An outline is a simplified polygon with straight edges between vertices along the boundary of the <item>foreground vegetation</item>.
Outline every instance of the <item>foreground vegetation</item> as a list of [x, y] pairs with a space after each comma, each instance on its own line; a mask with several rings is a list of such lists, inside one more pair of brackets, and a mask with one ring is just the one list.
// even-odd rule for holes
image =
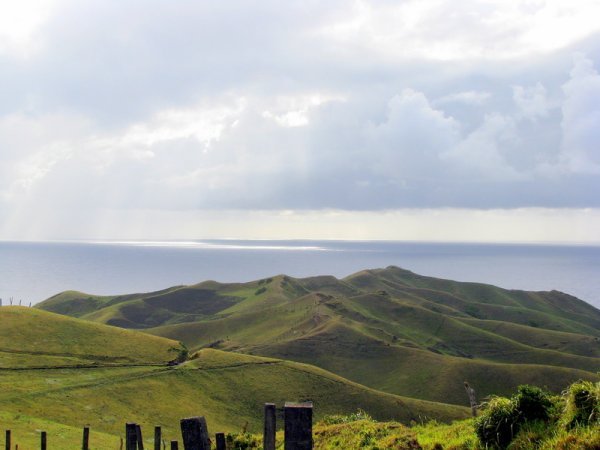
[[[600, 383], [578, 382], [573, 384], [560, 396], [554, 396], [536, 387], [522, 385], [512, 398], [494, 397], [483, 408], [482, 414], [476, 420], [470, 419], [444, 424], [435, 421], [422, 424], [413, 423], [408, 426], [395, 422], [377, 422], [363, 411], [350, 415], [328, 416], [314, 426], [315, 450], [339, 449], [400, 450], [472, 450], [495, 449], [522, 450], [594, 450], [600, 449]], [[232, 448], [261, 448], [260, 437], [247, 434], [238, 434], [228, 436]], [[279, 436], [278, 448], [283, 448], [283, 436]]]

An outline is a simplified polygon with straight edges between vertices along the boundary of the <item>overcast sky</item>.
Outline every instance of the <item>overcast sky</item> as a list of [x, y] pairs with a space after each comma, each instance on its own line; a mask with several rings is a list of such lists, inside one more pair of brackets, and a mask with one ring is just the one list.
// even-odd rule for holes
[[130, 0], [106, 1], [21, 0], [0, 2], [0, 239], [92, 239], [313, 238], [584, 242], [600, 241], [600, 0], [543, 0], [275, 1], [229, 1], [223, 2]]

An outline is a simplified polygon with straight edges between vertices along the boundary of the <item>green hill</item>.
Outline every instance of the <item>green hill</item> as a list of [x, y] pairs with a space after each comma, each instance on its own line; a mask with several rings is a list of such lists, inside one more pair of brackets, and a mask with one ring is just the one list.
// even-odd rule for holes
[[[405, 398], [372, 390], [315, 367], [293, 362], [240, 355], [205, 348], [198, 354], [196, 359], [174, 368], [154, 367], [85, 369], [80, 368], [15, 371], [3, 371], [1, 379], [0, 410], [50, 420], [71, 426], [78, 426], [89, 423], [97, 430], [113, 434], [121, 434], [125, 421], [137, 421], [149, 429], [156, 424], [163, 424], [167, 433], [176, 434], [180, 418], [192, 415], [205, 415], [213, 430], [239, 431], [247, 421], [254, 432], [260, 431], [263, 404], [269, 400], [281, 405], [286, 401], [312, 400], [318, 408], [317, 415], [352, 412], [360, 407], [379, 419], [393, 419], [405, 422], [433, 417], [444, 421], [467, 416], [466, 408]], [[13, 384], [20, 384], [16, 390], [8, 389]]]
[[597, 380], [600, 367], [600, 311], [580, 300], [560, 292], [531, 292], [503, 289], [485, 284], [457, 282], [422, 276], [396, 267], [366, 270], [342, 279], [326, 276], [298, 279], [282, 275], [247, 283], [228, 284], [211, 282], [150, 293], [100, 298], [71, 292], [60, 294], [40, 304], [39, 308], [74, 314], [84, 319], [144, 330], [149, 333], [184, 342], [193, 350], [208, 347], [292, 360], [315, 365], [367, 386], [390, 393], [431, 400], [464, 404], [466, 398], [460, 384], [466, 379], [476, 387], [480, 396], [511, 393], [519, 384], [532, 383], [557, 391], [579, 378]]
[[114, 365], [153, 364], [163, 364], [175, 358], [174, 349], [179, 348], [179, 343], [168, 339], [143, 334], [120, 328], [79, 320], [33, 308], [13, 306], [0, 308], [0, 368]]
[[467, 408], [407, 398], [371, 389], [314, 366], [272, 358], [265, 358], [210, 349], [199, 350], [189, 361], [177, 366], [166, 365], [174, 357], [172, 349], [179, 346], [178, 342], [148, 334], [85, 321], [31, 308], [1, 307], [0, 312], [0, 415], [4, 424], [10, 424], [16, 442], [21, 443], [20, 448], [31, 448], [39, 437], [34, 430], [42, 429], [58, 435], [53, 438], [57, 446], [80, 433], [80, 427], [89, 424], [102, 448], [116, 446], [126, 421], [136, 421], [143, 425], [148, 438], [154, 425], [162, 424], [166, 437], [177, 438], [180, 418], [192, 415], [205, 415], [212, 431], [240, 431], [247, 422], [249, 431], [259, 432], [262, 425], [262, 409], [265, 402], [272, 401], [280, 405], [287, 401], [311, 400], [315, 403], [317, 418], [327, 414], [348, 413], [362, 408], [381, 420], [397, 420], [405, 422], [430, 418], [447, 421], [468, 416]]

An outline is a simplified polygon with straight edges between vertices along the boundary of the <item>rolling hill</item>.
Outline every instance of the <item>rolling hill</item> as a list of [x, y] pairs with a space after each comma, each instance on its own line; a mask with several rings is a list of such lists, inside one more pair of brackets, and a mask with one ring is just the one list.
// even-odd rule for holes
[[185, 342], [191, 349], [216, 348], [313, 364], [356, 382], [390, 393], [429, 400], [465, 404], [462, 380], [469, 380], [477, 389], [480, 396], [511, 393], [519, 384], [532, 383], [557, 391], [579, 378], [597, 380], [600, 367], [600, 311], [580, 300], [560, 292], [530, 292], [504, 289], [485, 284], [457, 282], [423, 276], [395, 267], [365, 270], [342, 279], [326, 276], [299, 279], [281, 275], [248, 283], [227, 284], [210, 281], [191, 286], [175, 287], [153, 293], [103, 297], [73, 292], [61, 293], [40, 304], [39, 308], [102, 323], [143, 330], [147, 333]]
[[32, 308], [4, 306], [0, 308], [0, 369], [5, 368], [87, 366], [163, 364], [173, 359], [180, 344], [176, 341], [147, 335], [119, 328], [76, 319]]
[[162, 425], [166, 437], [178, 437], [179, 418], [193, 415], [206, 415], [211, 431], [240, 431], [247, 422], [249, 431], [257, 432], [261, 429], [263, 404], [269, 400], [281, 405], [286, 401], [310, 400], [314, 402], [316, 419], [328, 414], [350, 413], [360, 408], [379, 419], [406, 421], [430, 418], [447, 421], [468, 416], [468, 410], [463, 407], [408, 398], [382, 392], [366, 387], [314, 366], [285, 360], [247, 355], [206, 348], [196, 352], [190, 360], [177, 366], [167, 365], [179, 343], [170, 339], [68, 317], [36, 309], [10, 306], [0, 309], [0, 418], [12, 428], [15, 441], [21, 443], [20, 448], [31, 448], [39, 439], [34, 430], [43, 429], [55, 434], [53, 443], [66, 442], [79, 434], [81, 426], [90, 424], [98, 442], [116, 447], [126, 421], [135, 421], [143, 425], [149, 439], [154, 425]]

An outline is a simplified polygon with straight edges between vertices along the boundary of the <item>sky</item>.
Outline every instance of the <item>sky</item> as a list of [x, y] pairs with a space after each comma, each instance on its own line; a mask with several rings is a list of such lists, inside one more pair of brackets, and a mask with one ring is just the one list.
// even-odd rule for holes
[[251, 239], [384, 239], [442, 241], [600, 243], [600, 20], [600, 0], [538, 0], [272, 1], [26, 0], [0, 2], [0, 240], [247, 238]]

